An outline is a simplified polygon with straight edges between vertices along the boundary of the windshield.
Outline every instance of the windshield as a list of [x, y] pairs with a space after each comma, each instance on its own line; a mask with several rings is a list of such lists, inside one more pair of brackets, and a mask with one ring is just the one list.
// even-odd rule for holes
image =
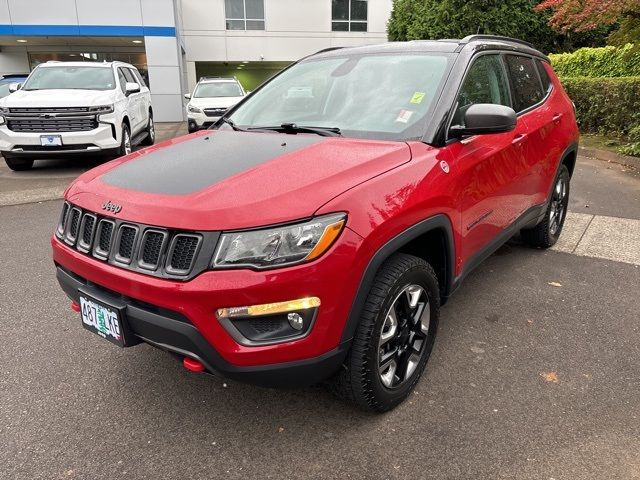
[[229, 117], [237, 125], [244, 128], [267, 126], [277, 126], [289, 123], [305, 126], [339, 128], [343, 136], [396, 140], [404, 140], [422, 136], [449, 66], [450, 57], [443, 54], [386, 54], [331, 57], [306, 60], [293, 66], [276, 77], [255, 93]]
[[49, 89], [75, 89], [98, 90], [110, 90], [115, 88], [115, 84], [113, 72], [110, 67], [57, 66], [53, 67], [38, 67], [26, 81], [22, 89], [27, 91]]
[[240, 86], [235, 82], [213, 82], [209, 83], [202, 83], [198, 85], [194, 93], [194, 98], [230, 97], [236, 97], [243, 96]]

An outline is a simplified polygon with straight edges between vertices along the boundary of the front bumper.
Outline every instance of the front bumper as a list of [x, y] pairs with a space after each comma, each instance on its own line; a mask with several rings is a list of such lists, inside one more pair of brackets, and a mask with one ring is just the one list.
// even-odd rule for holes
[[189, 133], [208, 128], [212, 125], [219, 120], [220, 116], [214, 117], [208, 116], [204, 113], [198, 113], [188, 112], [188, 127]]
[[[253, 384], [272, 387], [308, 385], [322, 381], [332, 375], [339, 367], [345, 358], [349, 343], [343, 344], [325, 354], [311, 359], [260, 366], [237, 367], [225, 361], [215, 349], [186, 318], [173, 312], [154, 309], [128, 298], [124, 302], [128, 326], [137, 339], [179, 356], [192, 358], [201, 362], [209, 373]], [[57, 266], [57, 278], [62, 288], [71, 299], [79, 303], [79, 289], [108, 304], [122, 304], [123, 298], [118, 295], [90, 285], [84, 280]]]
[[[6, 125], [0, 126], [0, 153], [15, 156], [23, 156], [49, 158], [53, 156], [63, 156], [77, 154], [97, 154], [114, 152], [120, 147], [120, 143], [114, 136], [116, 131], [110, 123], [100, 123], [97, 128], [88, 131], [72, 132], [16, 132], [8, 129]], [[62, 142], [62, 147], [58, 147], [46, 149], [41, 144], [41, 137], [46, 135], [60, 135]]]
[[[111, 296], [126, 304], [126, 317], [134, 334], [143, 341], [174, 353], [200, 360], [210, 372], [252, 383], [266, 385], [295, 385], [316, 383], [336, 371], [343, 360], [350, 342], [341, 343], [341, 338], [357, 287], [357, 268], [351, 268], [361, 238], [346, 228], [337, 243], [321, 258], [309, 264], [268, 271], [234, 270], [207, 271], [187, 282], [162, 279], [118, 268], [72, 250], [54, 237], [51, 241], [60, 284], [70, 298], [77, 301], [79, 288], [91, 288], [96, 297]], [[310, 331], [306, 336], [282, 343], [250, 346], [237, 341], [216, 316], [216, 309], [283, 301], [317, 295], [322, 301]]]

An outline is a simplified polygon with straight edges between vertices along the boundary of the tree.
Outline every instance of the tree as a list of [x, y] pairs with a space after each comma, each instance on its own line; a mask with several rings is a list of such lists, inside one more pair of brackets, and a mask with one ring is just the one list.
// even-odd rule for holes
[[640, 42], [640, 2], [636, 0], [545, 0], [536, 6], [536, 10], [541, 11], [551, 10], [553, 12], [549, 20], [549, 25], [553, 28], [564, 33], [572, 31], [577, 32], [588, 32], [603, 26], [613, 25], [617, 26], [609, 37], [610, 41], [615, 44], [636, 43]]
[[[392, 13], [388, 25], [389, 40], [437, 39], [442, 38], [462, 38], [467, 35], [479, 33], [509, 36], [529, 41], [544, 52], [552, 52], [567, 48], [568, 37], [555, 31], [548, 24], [551, 13], [545, 10], [540, 12], [534, 8], [540, 0], [395, 0]], [[604, 36], [595, 31], [588, 34], [575, 35], [570, 39], [571, 46], [589, 46], [602, 44]]]

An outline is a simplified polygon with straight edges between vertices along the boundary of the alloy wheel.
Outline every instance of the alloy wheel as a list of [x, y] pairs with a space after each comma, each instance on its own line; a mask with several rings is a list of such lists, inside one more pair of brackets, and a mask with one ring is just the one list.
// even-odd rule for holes
[[549, 214], [549, 230], [550, 234], [555, 236], [562, 227], [566, 213], [568, 197], [567, 193], [568, 191], [567, 179], [562, 176], [560, 176], [554, 188], [552, 196]]
[[413, 284], [406, 287], [397, 295], [388, 311], [382, 324], [379, 340], [378, 353], [378, 369], [381, 382], [386, 387], [392, 389], [399, 387], [412, 377], [424, 354], [430, 325], [430, 308], [428, 295], [425, 289], [418, 285]]
[[124, 134], [124, 147], [125, 155], [132, 153], [132, 148], [130, 135], [127, 129], [125, 129]]

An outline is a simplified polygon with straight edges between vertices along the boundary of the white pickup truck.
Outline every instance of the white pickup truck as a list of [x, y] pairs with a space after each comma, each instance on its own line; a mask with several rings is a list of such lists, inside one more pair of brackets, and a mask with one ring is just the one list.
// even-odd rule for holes
[[35, 159], [47, 159], [82, 154], [94, 154], [115, 157], [131, 153], [133, 146], [140, 144], [151, 145], [156, 141], [150, 92], [138, 70], [130, 64], [120, 62], [102, 63], [78, 62], [47, 62], [36, 67], [22, 85], [15, 84], [10, 87], [13, 93], [0, 100], [0, 152], [11, 170], [30, 170]]

